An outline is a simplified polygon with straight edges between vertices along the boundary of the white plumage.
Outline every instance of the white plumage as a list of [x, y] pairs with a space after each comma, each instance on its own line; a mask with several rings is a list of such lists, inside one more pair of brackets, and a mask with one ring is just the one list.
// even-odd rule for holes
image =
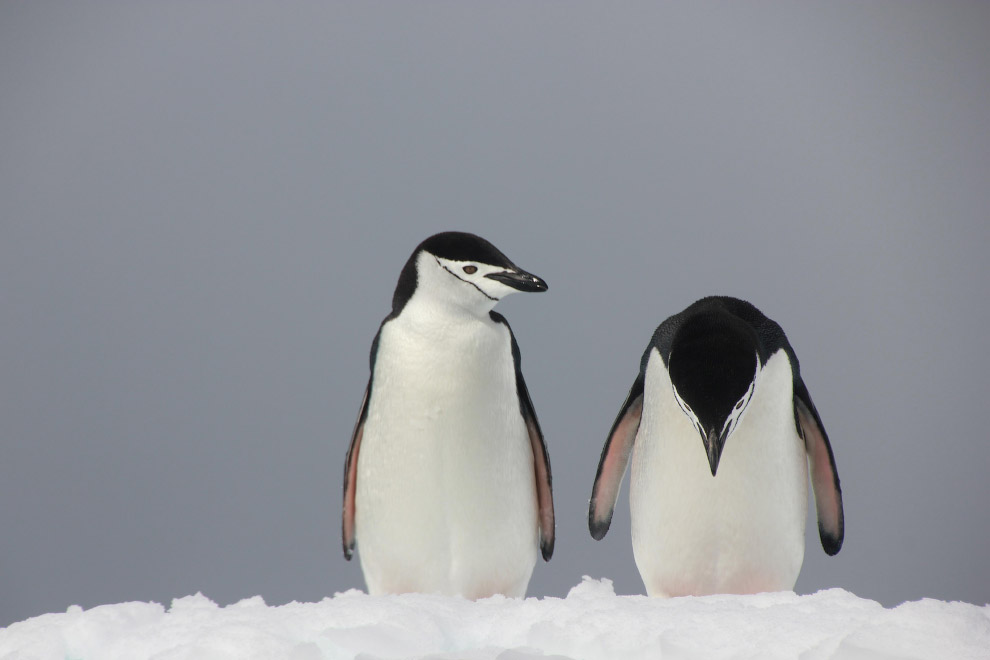
[[370, 402], [358, 466], [356, 531], [369, 593], [435, 591], [474, 597], [496, 592], [523, 596], [536, 560], [538, 531], [533, 457], [528, 434], [519, 410], [507, 327], [472, 314], [454, 314], [412, 300], [401, 316], [383, 327], [374, 375], [375, 393]]
[[772, 356], [758, 373], [753, 396], [743, 417], [725, 444], [717, 475], [713, 477], [698, 432], [675, 401], [671, 381], [658, 353], [654, 352], [647, 367], [643, 412], [631, 460], [630, 489], [631, 532], [635, 559], [648, 593], [661, 596], [698, 595], [717, 593], [749, 593], [792, 589], [803, 562], [808, 473], [804, 442], [798, 435], [794, 422], [791, 367], [783, 349]]

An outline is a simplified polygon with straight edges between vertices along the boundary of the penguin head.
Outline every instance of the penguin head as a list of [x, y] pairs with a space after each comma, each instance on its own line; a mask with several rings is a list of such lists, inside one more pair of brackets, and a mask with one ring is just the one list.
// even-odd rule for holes
[[680, 325], [671, 342], [667, 366], [676, 401], [700, 434], [713, 476], [715, 476], [721, 454], [727, 439], [739, 424], [753, 395], [761, 364], [756, 333], [750, 325], [724, 310], [714, 309], [704, 311], [691, 316]]
[[435, 303], [452, 304], [481, 314], [489, 312], [500, 299], [517, 291], [532, 292], [546, 291], [548, 286], [542, 279], [518, 267], [491, 243], [476, 235], [463, 232], [443, 232], [427, 238], [413, 252], [402, 271], [393, 298], [393, 314], [397, 314], [414, 295]]

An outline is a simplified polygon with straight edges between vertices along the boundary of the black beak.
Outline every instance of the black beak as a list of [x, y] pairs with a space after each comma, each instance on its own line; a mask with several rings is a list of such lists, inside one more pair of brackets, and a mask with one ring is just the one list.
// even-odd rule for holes
[[502, 283], [517, 290], [525, 292], [542, 292], [548, 290], [548, 285], [540, 278], [527, 272], [520, 270], [507, 270], [502, 272], [490, 273], [486, 277]]
[[722, 451], [725, 443], [726, 436], [720, 434], [712, 427], [708, 432], [707, 436], [702, 436], [708, 460], [713, 477], [716, 475], [717, 469]]

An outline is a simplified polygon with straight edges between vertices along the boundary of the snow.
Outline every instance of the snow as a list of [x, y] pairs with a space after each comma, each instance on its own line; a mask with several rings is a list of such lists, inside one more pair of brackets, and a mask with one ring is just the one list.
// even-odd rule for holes
[[990, 659], [990, 606], [923, 599], [890, 609], [837, 588], [805, 596], [787, 592], [740, 596], [727, 595], [663, 600], [641, 596], [616, 596], [610, 581], [586, 578], [564, 598], [518, 599], [495, 597], [475, 602], [457, 598], [418, 594], [372, 597], [353, 589], [317, 603], [292, 603], [271, 608], [258, 596], [222, 608], [201, 594], [175, 599], [168, 610], [158, 603], [124, 603], [38, 616], [0, 630], [0, 660], [140, 660], [286, 659], [290, 660], [406, 658], [489, 660], [636, 658], [688, 659], [799, 658], [803, 660], [877, 658]]

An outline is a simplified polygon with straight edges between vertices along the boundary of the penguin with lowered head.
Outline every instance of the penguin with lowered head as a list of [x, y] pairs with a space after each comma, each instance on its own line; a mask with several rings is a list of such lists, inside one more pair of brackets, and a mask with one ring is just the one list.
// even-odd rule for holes
[[736, 298], [716, 296], [701, 299], [658, 325], [641, 359], [639, 373], [607, 437], [595, 479], [589, 510], [589, 529], [596, 540], [607, 534], [619, 488], [630, 459], [631, 536], [636, 563], [649, 595], [670, 596], [791, 590], [803, 563], [809, 468], [816, 505], [821, 543], [828, 556], [838, 553], [843, 542], [844, 524], [841, 490], [829, 439], [800, 372], [798, 359], [781, 327], [748, 302]]

